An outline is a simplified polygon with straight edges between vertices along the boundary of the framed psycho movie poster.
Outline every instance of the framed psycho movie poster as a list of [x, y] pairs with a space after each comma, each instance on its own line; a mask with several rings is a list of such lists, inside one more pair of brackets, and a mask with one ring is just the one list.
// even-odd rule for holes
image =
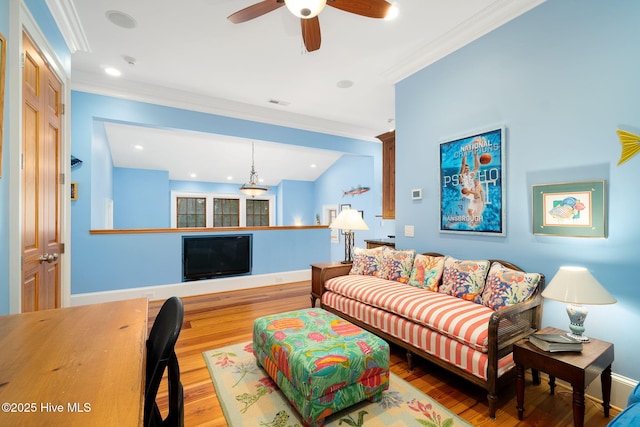
[[506, 236], [505, 211], [505, 133], [504, 126], [441, 142], [440, 150], [440, 231], [444, 233], [454, 233], [474, 235], [478, 234], [500, 236]]

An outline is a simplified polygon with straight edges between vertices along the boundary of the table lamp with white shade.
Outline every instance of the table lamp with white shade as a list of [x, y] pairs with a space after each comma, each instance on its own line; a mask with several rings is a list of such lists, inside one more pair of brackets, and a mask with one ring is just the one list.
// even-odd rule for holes
[[586, 268], [563, 266], [558, 271], [542, 293], [542, 297], [562, 302], [569, 303], [567, 307], [567, 311], [570, 321], [569, 329], [572, 331], [566, 335], [583, 342], [588, 342], [589, 338], [583, 334], [585, 330], [584, 324], [588, 311], [583, 305], [599, 305], [616, 303], [616, 299], [610, 295], [606, 289], [596, 280]]
[[354, 236], [353, 230], [369, 230], [369, 228], [363, 219], [361, 213], [355, 209], [344, 208], [337, 217], [333, 220], [329, 226], [329, 228], [342, 230], [345, 237], [345, 260], [341, 263], [348, 264], [353, 262], [352, 255]]

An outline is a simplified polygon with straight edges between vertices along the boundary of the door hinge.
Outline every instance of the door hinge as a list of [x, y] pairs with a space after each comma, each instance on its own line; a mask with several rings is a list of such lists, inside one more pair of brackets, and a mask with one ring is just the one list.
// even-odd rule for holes
[[65, 184], [65, 175], [64, 173], [60, 173], [60, 178], [59, 176], [60, 182], [60, 184], [63, 185]]
[[23, 170], [24, 170], [24, 155], [25, 154], [21, 153], [20, 165], [20, 169]]
[[23, 51], [20, 56], [20, 66], [23, 70], [24, 69], [25, 63], [25, 55]]
[[63, 115], [65, 114], [66, 108], [65, 109], [66, 105], [67, 104], [61, 103], [60, 106], [60, 114]]
[[59, 250], [61, 254], [65, 253], [65, 245], [64, 243], [60, 243], [59, 246]]

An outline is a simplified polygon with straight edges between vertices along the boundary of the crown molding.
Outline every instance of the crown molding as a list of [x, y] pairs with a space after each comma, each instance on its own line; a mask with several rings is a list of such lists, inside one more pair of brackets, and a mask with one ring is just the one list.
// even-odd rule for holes
[[387, 80], [397, 83], [412, 74], [430, 65], [519, 16], [545, 2], [546, 0], [497, 0], [489, 6], [471, 18], [463, 22], [457, 27], [434, 40], [422, 45], [409, 55], [399, 61], [382, 74]]
[[78, 51], [91, 52], [88, 40], [85, 33], [76, 10], [73, 0], [45, 0], [46, 3], [71, 53]]
[[379, 143], [381, 142], [374, 137], [382, 131], [365, 127], [360, 127], [345, 123], [295, 113], [287, 112], [219, 98], [191, 93], [175, 89], [137, 82], [119, 81], [117, 85], [109, 84], [104, 77], [96, 73], [81, 72], [75, 71], [72, 76], [70, 89], [74, 90], [142, 102], [241, 119], [344, 137]]

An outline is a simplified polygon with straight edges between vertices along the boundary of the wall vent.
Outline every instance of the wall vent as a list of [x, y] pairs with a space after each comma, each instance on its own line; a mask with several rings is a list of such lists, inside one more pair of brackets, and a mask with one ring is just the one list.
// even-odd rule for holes
[[289, 106], [290, 104], [290, 102], [274, 99], [270, 99], [269, 98], [268, 103], [283, 106]]

